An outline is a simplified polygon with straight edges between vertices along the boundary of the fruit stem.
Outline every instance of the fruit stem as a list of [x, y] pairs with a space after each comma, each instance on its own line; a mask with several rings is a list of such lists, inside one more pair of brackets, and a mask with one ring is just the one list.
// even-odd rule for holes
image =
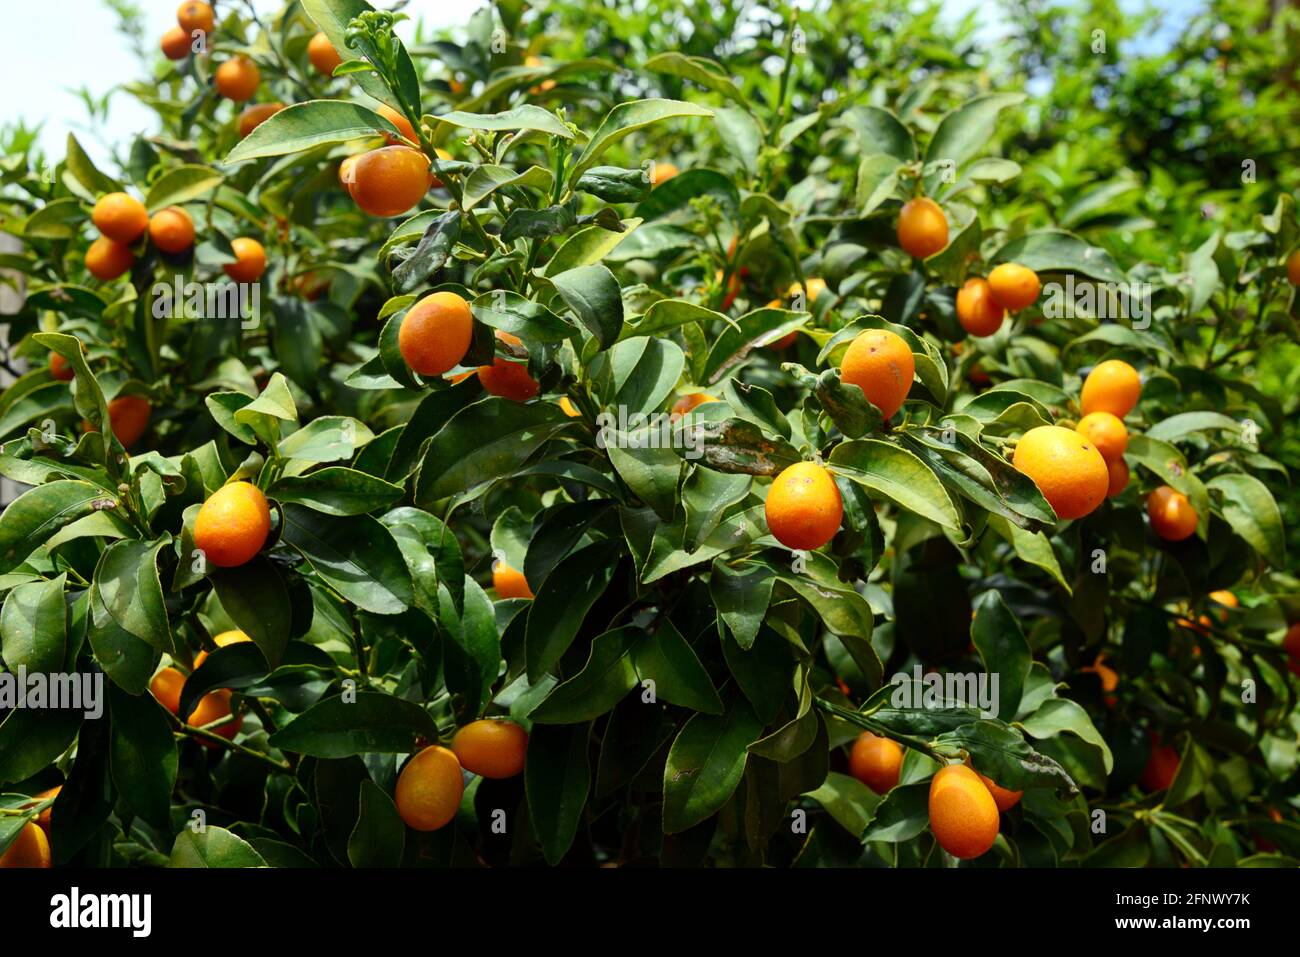
[[859, 712], [840, 707], [820, 698], [814, 698], [814, 705], [821, 710], [920, 752], [943, 764], [949, 763], [949, 757], [939, 752], [920, 739], [894, 731], [883, 724]]

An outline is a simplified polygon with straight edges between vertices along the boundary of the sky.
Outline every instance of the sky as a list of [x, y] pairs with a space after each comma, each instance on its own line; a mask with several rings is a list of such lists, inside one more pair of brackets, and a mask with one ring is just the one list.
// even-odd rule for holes
[[[110, 102], [109, 124], [91, 123], [86, 107], [75, 91], [85, 86], [99, 96], [112, 86], [139, 79], [142, 71], [124, 39], [116, 30], [117, 19], [104, 0], [28, 0], [22, 3], [22, 27], [0, 35], [0, 63], [6, 73], [0, 123], [23, 119], [28, 125], [43, 124], [40, 141], [47, 155], [62, 156], [68, 131], [74, 132], [94, 159], [101, 160], [108, 154], [102, 137], [109, 134], [127, 142], [137, 131], [152, 130], [152, 114], [126, 93], [115, 93]], [[462, 24], [487, 0], [411, 0], [404, 11], [433, 27]], [[945, 13], [956, 18], [975, 8], [983, 29], [993, 38], [998, 34], [1000, 8], [987, 0], [945, 0]], [[147, 14], [147, 35], [159, 37], [174, 24], [178, 0], [134, 0]], [[1158, 0], [1157, 5], [1168, 12], [1164, 29], [1146, 41], [1154, 47], [1166, 43], [1190, 11], [1200, 7], [1205, 0]], [[262, 13], [278, 10], [283, 0], [251, 0]], [[400, 36], [408, 40], [414, 24], [408, 21], [397, 28]], [[1123, 0], [1126, 7], [1138, 8], [1147, 0]], [[41, 38], [59, 37], [59, 43], [32, 41]]]

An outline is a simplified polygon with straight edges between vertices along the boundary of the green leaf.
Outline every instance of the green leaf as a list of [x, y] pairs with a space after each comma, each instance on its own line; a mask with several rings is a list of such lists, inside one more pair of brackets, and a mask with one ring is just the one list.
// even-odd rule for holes
[[245, 632], [261, 651], [267, 662], [273, 668], [279, 664], [290, 639], [292, 611], [288, 590], [275, 564], [262, 554], [241, 565], [233, 568], [214, 569], [209, 576], [222, 607], [239, 629]]
[[676, 117], [708, 117], [713, 115], [710, 110], [690, 103], [665, 99], [643, 99], [620, 104], [612, 109], [604, 118], [570, 171], [570, 182], [576, 182], [587, 169], [591, 168], [608, 148], [635, 131], [665, 119]]
[[1285, 550], [1286, 540], [1280, 511], [1270, 491], [1260, 480], [1243, 473], [1231, 473], [1214, 476], [1207, 484], [1209, 490], [1222, 498], [1221, 508], [1224, 517], [1235, 532], [1262, 556], [1280, 568], [1285, 567]]
[[293, 104], [279, 111], [260, 124], [230, 151], [222, 162], [229, 165], [260, 158], [294, 153], [325, 145], [385, 134], [401, 135], [396, 126], [370, 108], [358, 104], [333, 100], [312, 100]]
[[636, 673], [642, 682], [652, 680], [655, 684], [656, 696], [671, 703], [699, 712], [720, 715], [725, 709], [704, 666], [690, 645], [670, 620], [663, 618], [655, 634], [633, 647], [633, 656]]
[[574, 188], [579, 191], [590, 193], [609, 203], [640, 202], [650, 193], [651, 185], [645, 170], [606, 166], [590, 168], [577, 181]]
[[716, 61], [701, 56], [690, 56], [676, 52], [665, 52], [652, 57], [644, 62], [643, 67], [653, 72], [662, 73], [690, 80], [737, 103], [743, 107], [748, 107], [748, 101], [732, 81], [725, 68]]
[[534, 682], [556, 665], [575, 639], [588, 611], [609, 585], [614, 573], [618, 552], [618, 543], [603, 542], [591, 545], [576, 552], [561, 561], [542, 582], [528, 613], [525, 637], [525, 655], [529, 679]]
[[463, 188], [463, 200], [462, 209], [468, 212], [481, 202], [500, 189], [514, 187], [528, 187], [549, 193], [554, 177], [550, 171], [542, 167], [532, 166], [520, 174], [508, 167], [493, 165], [478, 166], [466, 179]]
[[169, 868], [262, 868], [267, 866], [265, 860], [247, 843], [224, 828], [208, 825], [200, 833], [185, 827], [176, 838], [168, 863]]
[[680, 833], [709, 818], [725, 805], [741, 780], [748, 756], [748, 748], [761, 734], [762, 724], [744, 697], [736, 694], [722, 715], [696, 714], [687, 721], [670, 748], [664, 772], [663, 830], [665, 834]]
[[832, 453], [828, 463], [831, 472], [844, 477], [920, 516], [947, 528], [959, 531], [961, 523], [956, 507], [944, 486], [920, 458], [899, 446], [886, 441], [871, 439], [859, 439], [840, 443]]
[[[944, 116], [937, 127], [926, 152], [925, 161], [927, 168], [932, 163], [948, 161], [958, 168], [988, 146], [995, 132], [997, 117], [1002, 110], [1022, 103], [1026, 99], [1023, 93], [991, 93], [974, 97]], [[936, 193], [942, 181], [942, 172], [936, 171], [926, 175], [926, 191], [930, 194]]]
[[574, 139], [574, 133], [556, 115], [540, 107], [528, 103], [504, 112], [485, 114], [456, 111], [435, 115], [436, 119], [449, 125], [478, 130], [498, 131], [531, 130], [567, 139]]
[[739, 646], [746, 650], [752, 648], [767, 611], [776, 577], [771, 569], [762, 564], [742, 564], [734, 568], [717, 559], [713, 565], [710, 581], [710, 595], [721, 617]]
[[369, 753], [408, 753], [415, 749], [417, 737], [432, 741], [438, 740], [437, 727], [431, 715], [418, 704], [384, 693], [364, 691], [355, 693], [355, 701], [348, 701], [342, 694], [325, 698], [270, 736], [269, 743], [280, 750], [322, 758], [340, 758]]
[[[996, 252], [991, 262], [1016, 262], [1039, 273], [1050, 272], [1071, 272], [1107, 282], [1126, 283], [1126, 277], [1113, 260], [1109, 253], [1064, 230], [1046, 229], [1028, 233], [1011, 240]], [[1045, 309], [1050, 298], [1050, 294], [1043, 299]]]
[[452, 210], [434, 219], [415, 248], [408, 257], [391, 271], [395, 291], [402, 294], [409, 293], [421, 286], [446, 264], [461, 234], [463, 217], [460, 212]]
[[530, 713], [529, 718], [537, 724], [573, 724], [590, 721], [611, 710], [637, 684], [637, 670], [633, 662], [634, 649], [643, 636], [641, 630], [633, 627], [625, 627], [606, 632], [592, 640], [589, 658], [580, 672], [555, 687], [541, 704]]
[[67, 614], [64, 596], [66, 574], [53, 579], [18, 585], [9, 592], [0, 611], [0, 652], [9, 671], [25, 668], [29, 673], [48, 673], [61, 671], [66, 655], [67, 631]]
[[524, 784], [532, 830], [539, 840], [547, 863], [554, 866], [560, 863], [576, 837], [590, 788], [591, 778], [588, 750], [589, 724], [581, 723], [572, 725], [536, 725], [529, 739]]
[[122, 190], [122, 185], [116, 180], [99, 171], [81, 146], [75, 135], [69, 132], [66, 145], [66, 168], [79, 183], [96, 199], [103, 194]]
[[845, 110], [838, 122], [853, 131], [857, 138], [859, 151], [865, 156], [874, 153], [884, 153], [904, 163], [912, 162], [917, 156], [916, 147], [911, 133], [895, 114], [883, 108], [871, 106], [856, 105]]
[[139, 695], [146, 689], [158, 663], [160, 652], [151, 645], [122, 628], [109, 613], [102, 601], [97, 584], [92, 583], [88, 592], [87, 619], [87, 637], [97, 662], [113, 682], [131, 694]]
[[[1017, 715], [1032, 661], [1032, 653], [1018, 621], [997, 591], [989, 590], [980, 595], [975, 604], [975, 615], [971, 628], [972, 641], [982, 660], [986, 675], [998, 681], [998, 700], [995, 715], [1008, 723]], [[971, 706], [979, 702], [967, 701]]]
[[370, 781], [361, 781], [359, 803], [360, 810], [356, 824], [348, 840], [347, 849], [348, 860], [355, 868], [394, 867], [401, 863], [405, 842], [406, 830], [393, 799], [383, 790]]
[[411, 605], [414, 599], [410, 575], [400, 549], [387, 528], [373, 518], [363, 515], [340, 517], [323, 515], [299, 505], [284, 505], [283, 540], [301, 552], [319, 576], [346, 598], [364, 610], [383, 615], [398, 614]]
[[104, 551], [95, 570], [94, 580], [104, 607], [121, 628], [165, 654], [174, 651], [171, 628], [157, 566], [158, 554], [168, 540], [160, 539], [153, 542], [126, 540], [114, 542]]
[[603, 350], [617, 342], [624, 323], [624, 314], [619, 283], [610, 270], [601, 264], [578, 267], [550, 277], [558, 294], [598, 342]]
[[571, 232], [547, 262], [545, 268], [545, 275], [551, 277], [569, 270], [598, 263], [612, 253], [633, 234], [642, 221], [638, 218], [619, 221], [623, 228], [619, 231], [607, 228], [599, 223], [593, 223]]
[[145, 198], [145, 205], [151, 213], [172, 205], [179, 205], [204, 196], [216, 189], [224, 180], [224, 175], [210, 167], [188, 164], [170, 169], [152, 183]]
[[57, 480], [31, 489], [19, 496], [0, 512], [0, 574], [8, 573], [23, 563], [30, 554], [61, 528], [97, 510], [119, 507], [117, 500], [105, 494], [103, 489], [84, 481]]
[[340, 466], [329, 466], [298, 476], [283, 476], [274, 483], [268, 491], [269, 497], [282, 503], [296, 503], [329, 515], [354, 515], [367, 513], [392, 505], [404, 495], [402, 487], [353, 469]]
[[126, 693], [115, 684], [108, 687], [109, 703], [112, 719], [109, 759], [113, 781], [121, 797], [134, 813], [158, 828], [170, 830], [170, 806], [178, 770], [178, 754], [170, 723], [164, 710], [151, 695], [134, 695]]
[[1148, 438], [1166, 442], [1174, 442], [1193, 434], [1206, 431], [1226, 431], [1236, 434], [1242, 430], [1241, 423], [1222, 413], [1210, 411], [1194, 411], [1172, 415], [1154, 424], [1145, 433]]
[[302, 461], [319, 463], [352, 459], [358, 449], [372, 441], [374, 436], [370, 429], [359, 420], [346, 416], [321, 416], [279, 441], [279, 451], [282, 456]]
[[808, 792], [807, 797], [822, 805], [837, 823], [856, 838], [863, 834], [871, 817], [871, 812], [882, 799], [861, 782], [847, 774], [831, 771], [818, 789]]
[[1038, 739], [1049, 738], [1065, 732], [1072, 734], [1101, 751], [1107, 775], [1112, 772], [1114, 761], [1109, 747], [1087, 713], [1077, 702], [1063, 698], [1051, 698], [1043, 703], [1034, 713], [1018, 723], [1028, 735]]

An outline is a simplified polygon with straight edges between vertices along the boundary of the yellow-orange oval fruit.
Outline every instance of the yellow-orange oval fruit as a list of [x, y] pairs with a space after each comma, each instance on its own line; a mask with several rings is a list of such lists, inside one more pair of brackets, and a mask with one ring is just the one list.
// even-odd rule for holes
[[[420, 141], [414, 125], [401, 113], [386, 104], [382, 104], [376, 108], [376, 112], [392, 123], [407, 140], [418, 144]], [[392, 134], [384, 133], [385, 141], [390, 145], [402, 145], [402, 140]]]
[[558, 404], [568, 417], [580, 417], [581, 413], [573, 403], [567, 396], [563, 396], [559, 400]]
[[[107, 408], [111, 431], [122, 446], [128, 449], [136, 443], [144, 433], [151, 416], [151, 407], [147, 400], [139, 396], [130, 395], [117, 397], [109, 402]], [[87, 431], [97, 431], [89, 422], [83, 421], [83, 427]]]
[[473, 317], [467, 302], [459, 295], [447, 290], [427, 295], [409, 309], [401, 323], [398, 337], [399, 351], [407, 365], [416, 373], [427, 376], [439, 376], [458, 365], [467, 353], [471, 344], [473, 328]]
[[[233, 693], [228, 689], [218, 689], [204, 695], [188, 718], [186, 723], [193, 727], [202, 728], [232, 715], [231, 699]], [[205, 730], [232, 741], [242, 727], [243, 719], [241, 715]], [[199, 738], [198, 743], [208, 749], [220, 747], [217, 743]]]
[[1012, 465], [1033, 480], [1060, 519], [1076, 519], [1090, 514], [1105, 498], [1111, 481], [1105, 459], [1084, 436], [1059, 426], [1039, 426], [1025, 433], [1017, 443]]
[[947, 246], [949, 229], [946, 217], [941, 207], [930, 198], [918, 197], [907, 202], [902, 208], [897, 226], [897, 240], [904, 251], [915, 258], [924, 259], [939, 252]]
[[[51, 823], [51, 818], [53, 805], [50, 805], [39, 813], [35, 823], [45, 831], [48, 836]], [[38, 802], [57, 797], [61, 791], [63, 785], [59, 785], [41, 792], [34, 796], [35, 800]]]
[[1001, 787], [988, 777], [976, 771], [978, 778], [984, 785], [992, 797], [999, 812], [1004, 812], [1015, 806], [1023, 795], [1023, 791], [1014, 791]]
[[498, 561], [493, 568], [493, 586], [499, 598], [504, 599], [519, 598], [530, 599], [534, 597], [533, 593], [523, 573], [504, 562]]
[[160, 49], [167, 58], [174, 61], [185, 59], [191, 51], [191, 35], [179, 26], [175, 26], [166, 31], [163, 35], [160, 42]]
[[251, 105], [242, 111], [237, 122], [238, 134], [241, 139], [245, 138], [255, 129], [269, 118], [285, 108], [284, 103], [274, 102]]
[[265, 543], [270, 531], [270, 512], [266, 497], [256, 486], [244, 481], [226, 484], [211, 495], [202, 505], [195, 520], [194, 531], [194, 546], [203, 551], [207, 562], [218, 567], [234, 567], [244, 564], [259, 552]]
[[210, 33], [214, 25], [214, 13], [212, 7], [207, 3], [200, 0], [187, 0], [178, 6], [177, 19], [179, 27], [188, 35], [197, 30]]
[[66, 359], [61, 354], [52, 352], [50, 357], [49, 368], [52, 377], [59, 381], [71, 381], [75, 376], [75, 372]]
[[94, 277], [102, 281], [112, 281], [130, 270], [134, 262], [134, 256], [129, 247], [102, 236], [95, 239], [88, 248], [85, 257], [86, 268]]
[[333, 72], [342, 62], [342, 58], [336, 50], [324, 32], [317, 32], [308, 43], [307, 51], [309, 60], [316, 71], [328, 77], [332, 76]]
[[1122, 420], [1111, 413], [1103, 411], [1088, 413], [1077, 423], [1075, 431], [1089, 439], [1097, 450], [1108, 463], [1121, 458], [1126, 450], [1129, 438], [1127, 430]]
[[348, 186], [351, 197], [362, 210], [374, 216], [389, 217], [400, 215], [418, 204], [431, 185], [430, 165], [427, 157], [417, 150], [404, 146], [387, 146], [363, 154], [356, 159], [351, 171], [352, 179]]
[[765, 515], [769, 530], [780, 543], [793, 550], [810, 550], [818, 548], [830, 541], [839, 529], [843, 514], [842, 498], [834, 479], [826, 469], [814, 462], [799, 462], [788, 467], [775, 477], [769, 489], [765, 505]]
[[401, 819], [412, 829], [425, 832], [439, 829], [455, 818], [463, 793], [463, 778], [461, 765], [454, 752], [437, 744], [421, 751], [408, 761], [398, 778], [395, 791], [395, 800]]
[[1291, 284], [1300, 286], [1300, 249], [1296, 249], [1288, 258], [1286, 264], [1288, 278]]
[[850, 774], [878, 794], [884, 794], [897, 785], [899, 779], [903, 757], [903, 748], [893, 740], [864, 731], [856, 739], [850, 752], [849, 763]]
[[1199, 518], [1195, 509], [1186, 496], [1169, 486], [1165, 485], [1157, 488], [1150, 493], [1147, 500], [1147, 511], [1153, 530], [1157, 536], [1168, 541], [1182, 541], [1194, 534], [1198, 526]]
[[656, 161], [653, 165], [651, 180], [652, 186], [657, 186], [677, 176], [680, 171], [676, 165], [670, 162], [660, 162]]
[[256, 282], [264, 274], [266, 267], [266, 253], [261, 243], [249, 237], [238, 237], [230, 243], [237, 262], [224, 264], [223, 269], [230, 278], [237, 282]]
[[1139, 375], [1131, 365], [1120, 360], [1106, 360], [1096, 366], [1086, 378], [1081, 391], [1081, 407], [1084, 414], [1100, 411], [1109, 412], [1122, 420], [1135, 407], [1140, 397], [1141, 384]]
[[1124, 459], [1121, 457], [1107, 463], [1108, 479], [1107, 497], [1114, 497], [1122, 493], [1127, 486], [1130, 478], [1130, 471]]
[[[518, 402], [525, 402], [537, 395], [540, 389], [540, 384], [530, 376], [526, 362], [511, 361], [499, 356], [494, 359], [493, 365], [478, 367], [477, 375], [483, 387], [491, 394]], [[505, 343], [517, 346], [521, 345], [521, 340], [515, 335], [497, 329], [496, 338]]]
[[959, 322], [965, 331], [974, 336], [983, 337], [995, 334], [1001, 326], [1005, 316], [1005, 308], [991, 296], [989, 281], [982, 278], [972, 278], [967, 280], [956, 296], [956, 311]]
[[843, 357], [840, 368], [842, 381], [859, 387], [870, 402], [880, 410], [885, 419], [889, 419], [900, 409], [910, 390], [915, 370], [914, 357], [906, 341], [890, 330], [870, 329], [862, 332], [850, 344]]
[[481, 719], [470, 723], [459, 729], [452, 740], [451, 747], [462, 768], [486, 778], [499, 779], [512, 777], [524, 771], [528, 739], [528, 735], [521, 726], [510, 721], [493, 719]]
[[995, 301], [1008, 310], [1017, 311], [1033, 304], [1037, 299], [1041, 290], [1041, 284], [1037, 275], [1033, 270], [1015, 263], [1005, 263], [996, 267], [989, 273], [988, 282], [991, 294]]
[[220, 95], [236, 102], [244, 102], [252, 98], [260, 85], [260, 71], [255, 62], [249, 58], [241, 55], [226, 61], [217, 68], [214, 77], [215, 85]]
[[167, 710], [175, 716], [179, 713], [181, 695], [185, 681], [185, 676], [176, 668], [168, 666], [160, 670], [153, 678], [150, 683], [150, 691], [159, 703]]
[[940, 846], [954, 857], [967, 860], [979, 857], [988, 851], [996, 841], [1000, 825], [998, 807], [988, 789], [973, 770], [964, 764], [943, 766], [932, 778], [928, 802], [930, 828]]
[[92, 220], [102, 236], [119, 243], [130, 245], [140, 238], [148, 227], [149, 218], [145, 206], [138, 200], [123, 192], [113, 192], [104, 195], [95, 204], [92, 211]]
[[18, 836], [0, 858], [0, 869], [21, 868], [50, 868], [52, 863], [49, 842], [44, 830], [33, 822], [28, 822], [23, 827]]
[[711, 402], [717, 401], [714, 397], [705, 393], [690, 393], [677, 399], [673, 404], [670, 410], [670, 418], [679, 419], [692, 411], [699, 406]]
[[195, 227], [192, 219], [183, 208], [172, 206], [160, 210], [151, 217], [149, 223], [150, 238], [154, 245], [164, 253], [177, 254], [192, 247], [195, 237]]

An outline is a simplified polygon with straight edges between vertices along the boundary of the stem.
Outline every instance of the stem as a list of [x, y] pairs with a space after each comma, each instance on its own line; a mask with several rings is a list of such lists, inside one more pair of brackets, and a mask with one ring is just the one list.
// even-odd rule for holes
[[920, 739], [894, 731], [883, 724], [859, 712], [843, 708], [816, 697], [814, 705], [825, 712], [857, 725], [912, 749], [916, 750], [941, 763], [948, 763], [950, 757], [941, 753]]
[[[238, 752], [284, 773], [291, 773], [292, 769], [287, 763], [283, 763], [265, 753], [227, 739], [205, 727], [201, 728], [189, 725], [173, 714], [172, 720], [182, 730], [174, 735], [178, 738], [189, 736], [196, 737], [230, 750]], [[219, 726], [229, 721], [227, 716], [216, 720], [211, 724]]]

